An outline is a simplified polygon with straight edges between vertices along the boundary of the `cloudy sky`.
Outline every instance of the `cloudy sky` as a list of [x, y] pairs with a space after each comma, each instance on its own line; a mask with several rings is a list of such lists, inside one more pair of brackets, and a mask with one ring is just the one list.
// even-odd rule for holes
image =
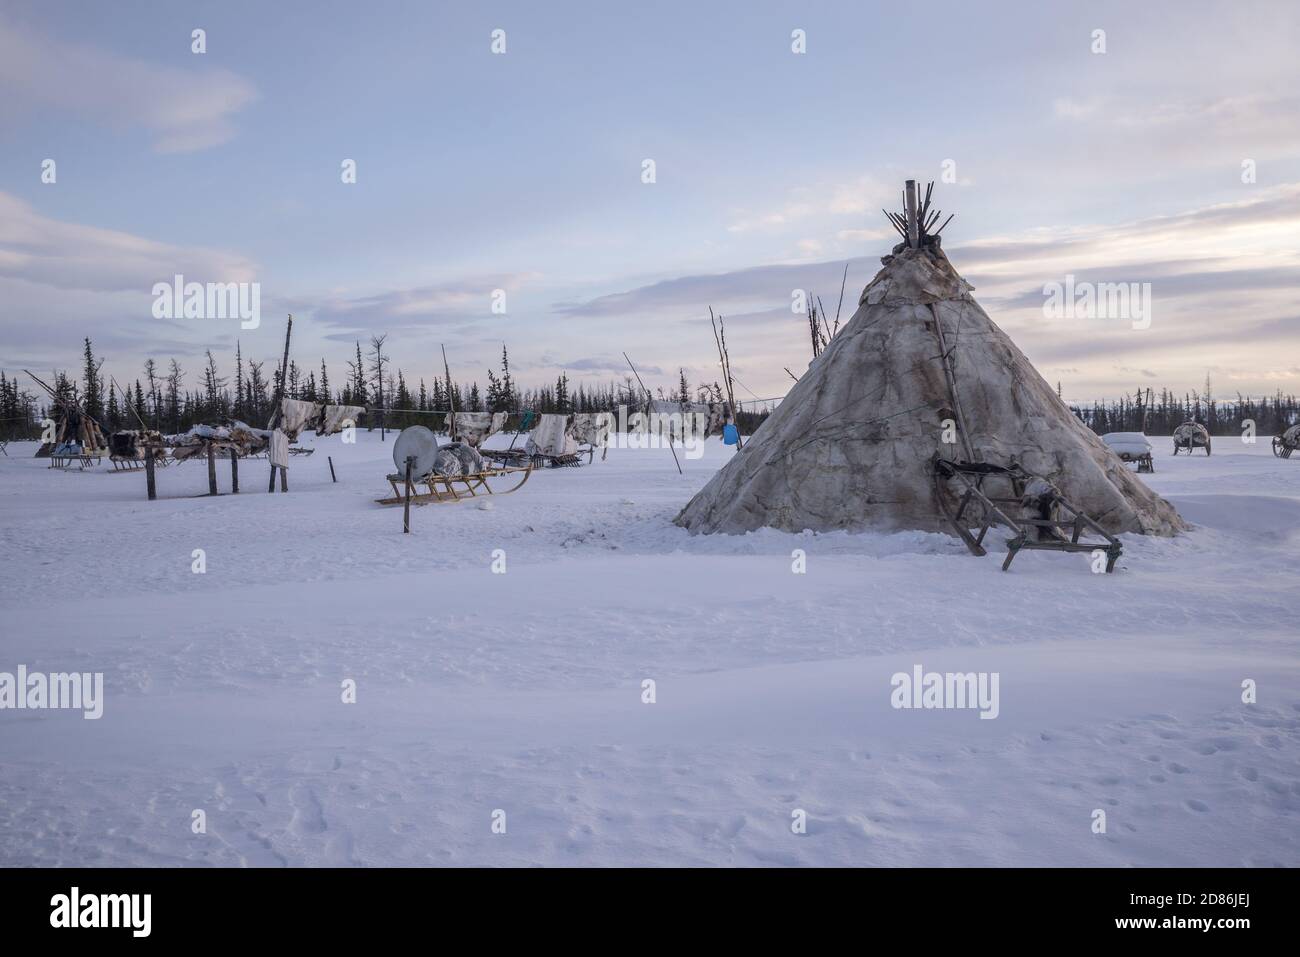
[[[846, 316], [894, 240], [879, 207], [896, 208], [903, 179], [936, 180], [936, 204], [955, 215], [944, 246], [982, 304], [1068, 399], [1107, 397], [1145, 385], [1195, 389], [1211, 374], [1218, 394], [1300, 390], [1300, 8], [1295, 3], [926, 3], [917, 9], [859, 2], [453, 3], [5, 2], [0, 14], [0, 368], [75, 369], [87, 334], [117, 379], [135, 379], [145, 357], [176, 357], [193, 373], [207, 348], [228, 364], [238, 338], [245, 355], [276, 361], [286, 312], [295, 315], [294, 358], [342, 377], [355, 340], [387, 332], [391, 357], [412, 381], [439, 371], [444, 342], [457, 379], [482, 381], [506, 341], [521, 381], [623, 377], [625, 349], [655, 385], [717, 376], [707, 308], [726, 314], [740, 397], [781, 395], [810, 356], [801, 317], [791, 313], [792, 290], [811, 289], [833, 314], [847, 263]], [[190, 282], [258, 282], [263, 323], [253, 331], [230, 319], [155, 319], [153, 285], [180, 273]], [[1072, 275], [1080, 282], [1150, 282], [1151, 328], [1113, 320], [1046, 318], [1043, 287]], [[205, 30], [206, 53], [193, 53], [193, 30]], [[506, 313], [493, 313], [493, 290], [505, 290]], [[356, 161], [356, 183], [343, 183], [343, 161]], [[493, 30], [504, 30], [505, 54], [492, 52]], [[806, 53], [792, 51], [794, 30], [804, 30]]]

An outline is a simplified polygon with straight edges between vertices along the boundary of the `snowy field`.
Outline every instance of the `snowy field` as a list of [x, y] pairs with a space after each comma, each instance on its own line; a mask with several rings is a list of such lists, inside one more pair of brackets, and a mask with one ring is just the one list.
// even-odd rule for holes
[[[1169, 439], [1155, 439], [1157, 474], [1143, 477], [1198, 528], [1173, 541], [1128, 536], [1116, 575], [1092, 575], [1087, 556], [1024, 552], [1004, 574], [1000, 550], [976, 560], [952, 538], [928, 534], [689, 536], [670, 520], [731, 452], [715, 442], [679, 476], [667, 450], [614, 450], [590, 467], [539, 472], [515, 495], [413, 509], [412, 535], [401, 535], [401, 509], [378, 507], [392, 447], [373, 432], [352, 444], [306, 437], [317, 453], [292, 465], [289, 494], [266, 494], [266, 462], [243, 462], [241, 495], [207, 498], [204, 463], [161, 470], [158, 502], [146, 502], [144, 474], [48, 471], [31, 444], [12, 444], [0, 464], [0, 671], [104, 672], [103, 718], [66, 711], [0, 710], [0, 865], [1300, 865], [1300, 461], [1273, 458], [1266, 437], [1253, 447], [1216, 437], [1213, 457], [1171, 457]], [[889, 679], [918, 665], [927, 671], [999, 673], [999, 717], [983, 721], [974, 710], [894, 710]], [[1258, 703], [1242, 703], [1244, 680], [1257, 682]], [[792, 574], [793, 550], [806, 551], [806, 574]], [[791, 831], [794, 810], [807, 811], [806, 834]], [[193, 810], [206, 812], [206, 834], [191, 832]], [[341, 701], [344, 680], [356, 681], [356, 704]], [[655, 681], [656, 702], [642, 703], [642, 680]], [[206, 573], [192, 572], [193, 550], [205, 550]], [[1094, 810], [1106, 811], [1106, 833], [1093, 833]], [[506, 812], [506, 833], [492, 832], [496, 809]], [[505, 551], [505, 574], [492, 572], [495, 549]]]

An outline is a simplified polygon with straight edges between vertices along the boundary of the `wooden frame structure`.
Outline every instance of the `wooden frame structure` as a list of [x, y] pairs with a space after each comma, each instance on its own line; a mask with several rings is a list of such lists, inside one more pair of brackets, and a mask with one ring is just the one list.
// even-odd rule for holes
[[1154, 464], [1152, 452], [1148, 451], [1139, 455], [1135, 455], [1125, 452], [1116, 451], [1116, 455], [1125, 463], [1137, 463], [1137, 473], [1155, 473]]
[[[1008, 551], [1001, 569], [1006, 572], [1020, 550], [1046, 550], [1068, 552], [1091, 552], [1099, 550], [1106, 553], [1105, 573], [1111, 573], [1122, 552], [1122, 543], [1099, 525], [1089, 516], [1058, 494], [1054, 502], [1056, 507], [1070, 514], [1067, 518], [1011, 518], [1001, 506], [1022, 507], [1026, 482], [1033, 477], [1015, 463], [1005, 466], [983, 463], [957, 462], [936, 458], [933, 464], [934, 487], [939, 506], [956, 533], [975, 556], [988, 554], [982, 544], [992, 525], [1000, 524], [1010, 529], [1014, 535], [1006, 541]], [[999, 478], [1010, 482], [1012, 496], [994, 496], [985, 492], [984, 483], [988, 478]], [[978, 535], [972, 535], [966, 512], [973, 504], [982, 507]], [[952, 491], [944, 483], [957, 481], [961, 492], [956, 509], [949, 512], [945, 502]], [[1085, 531], [1099, 536], [1103, 541], [1082, 541]], [[1068, 541], [1062, 533], [1068, 529], [1070, 533]]]
[[83, 471], [87, 468], [99, 465], [102, 460], [102, 456], [98, 451], [67, 454], [62, 454], [55, 452], [50, 453], [50, 465], [47, 467], [51, 469], [70, 470], [75, 462], [79, 471]]
[[[459, 501], [479, 496], [479, 489], [488, 495], [509, 494], [523, 487], [533, 471], [532, 463], [522, 468], [513, 467], [485, 469], [481, 472], [449, 476], [433, 473], [417, 479], [410, 479], [410, 487], [425, 486], [428, 491], [423, 493], [412, 493], [407, 490], [407, 477], [400, 474], [388, 474], [387, 479], [393, 490], [393, 497], [374, 500], [381, 505], [400, 505], [408, 502], [416, 504]], [[488, 484], [488, 480], [519, 474], [523, 476], [514, 487], [499, 491], [495, 490]]]
[[479, 448], [478, 451], [482, 457], [506, 468], [522, 468], [526, 465], [540, 469], [544, 468], [579, 467], [585, 464], [582, 460], [585, 455], [587, 465], [593, 463], [596, 446], [588, 444], [578, 448], [575, 452], [561, 455], [529, 454], [525, 449], [493, 449]]
[[[110, 455], [110, 459], [114, 472], [137, 472], [146, 469], [146, 454], [142, 453], [137, 457]], [[173, 461], [165, 456], [155, 454], [155, 467], [165, 467]]]
[[1190, 457], [1195, 448], [1204, 448], [1208, 458], [1211, 454], [1212, 439], [1207, 430], [1202, 425], [1199, 430], [1193, 430], [1184, 438], [1179, 437], [1176, 429], [1173, 438], [1173, 455], [1178, 455], [1180, 450], [1185, 450]]

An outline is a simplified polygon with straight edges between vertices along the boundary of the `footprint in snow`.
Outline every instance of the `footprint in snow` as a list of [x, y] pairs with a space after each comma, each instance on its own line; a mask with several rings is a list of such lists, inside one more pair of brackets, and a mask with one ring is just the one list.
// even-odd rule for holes
[[291, 800], [294, 806], [293, 814], [289, 823], [289, 829], [298, 834], [319, 833], [326, 830], [322, 807], [311, 788], [304, 786], [298, 786], [291, 791]]

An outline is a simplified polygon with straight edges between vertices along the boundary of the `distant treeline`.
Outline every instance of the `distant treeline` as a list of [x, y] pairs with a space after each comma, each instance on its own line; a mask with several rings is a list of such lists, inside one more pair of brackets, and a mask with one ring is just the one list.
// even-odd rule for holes
[[[104, 377], [89, 338], [85, 340], [81, 376], [58, 371], [43, 379], [58, 398], [52, 398], [30, 380], [0, 373], [0, 435], [7, 439], [34, 438], [40, 434], [40, 422], [61, 403], [79, 403], [109, 431], [146, 427], [166, 433], [182, 433], [197, 424], [216, 424], [236, 419], [258, 427], [268, 423], [280, 383], [280, 368], [267, 371], [263, 362], [245, 359], [238, 345], [232, 362], [223, 367], [209, 350], [192, 386], [189, 372], [176, 359], [168, 359], [165, 369], [152, 359], [145, 360], [141, 375], [128, 383]], [[359, 342], [341, 385], [331, 382], [326, 362], [307, 370], [291, 359], [282, 394], [291, 398], [367, 407], [366, 427], [402, 428], [415, 423], [442, 429], [446, 410], [511, 412], [508, 428], [520, 426], [525, 413], [616, 412], [622, 404], [634, 412], [644, 404], [644, 393], [632, 375], [606, 385], [572, 384], [565, 372], [553, 384], [520, 388], [510, 370], [508, 350], [503, 346], [499, 370], [486, 370], [487, 388], [442, 377], [411, 382], [399, 367], [393, 367], [385, 351], [385, 337], [375, 337], [365, 352]], [[681, 369], [678, 384], [671, 392], [659, 387], [656, 399], [721, 400], [724, 391], [718, 382], [689, 385]], [[742, 431], [751, 432], [768, 414], [742, 411], [737, 418]]]
[[1205, 426], [1212, 435], [1240, 435], [1252, 420], [1256, 435], [1277, 435], [1300, 419], [1300, 406], [1295, 395], [1277, 391], [1272, 397], [1254, 398], [1237, 393], [1233, 399], [1214, 398], [1208, 379], [1203, 393], [1184, 393], [1181, 397], [1167, 389], [1147, 390], [1107, 402], [1099, 399], [1088, 406], [1071, 406], [1076, 414], [1098, 434], [1122, 431], [1143, 431], [1152, 435], [1169, 435], [1183, 422], [1193, 420]]
[[[341, 384], [332, 383], [325, 361], [310, 369], [290, 360], [283, 393], [291, 398], [367, 407], [366, 427], [400, 428], [418, 423], [440, 430], [446, 410], [511, 412], [508, 428], [519, 428], [526, 413], [615, 412], [623, 405], [634, 411], [642, 406], [644, 394], [632, 374], [604, 385], [572, 384], [564, 372], [551, 384], [527, 388], [518, 386], [510, 369], [508, 350], [503, 346], [499, 369], [486, 369], [487, 387], [440, 377], [410, 382], [399, 367], [393, 367], [385, 351], [385, 336], [375, 336], [365, 352], [359, 341]], [[85, 339], [80, 377], [57, 371], [44, 380], [62, 402], [78, 402], [109, 431], [145, 426], [167, 433], [180, 433], [195, 425], [240, 420], [259, 427], [268, 422], [280, 382], [280, 369], [266, 370], [264, 362], [245, 359], [238, 344], [232, 361], [222, 368], [209, 350], [191, 385], [188, 372], [173, 358], [163, 368], [151, 358], [144, 362], [140, 376], [129, 382], [106, 381], [89, 339]], [[1244, 420], [1254, 420], [1257, 435], [1274, 435], [1300, 420], [1300, 403], [1295, 395], [1280, 392], [1268, 398], [1214, 398], [1208, 378], [1203, 392], [1178, 395], [1167, 389], [1143, 391], [1117, 399], [1070, 406], [1078, 417], [1099, 434], [1115, 431], [1143, 431], [1155, 435], [1169, 435], [1180, 423], [1194, 418], [1215, 435], [1241, 434]], [[0, 435], [6, 439], [34, 438], [40, 435], [40, 422], [59, 404], [33, 383], [0, 372]], [[673, 389], [657, 388], [655, 398], [686, 401], [721, 400], [725, 391], [717, 381], [690, 385], [682, 369]], [[742, 432], [752, 433], [769, 413], [741, 411], [737, 417]]]

